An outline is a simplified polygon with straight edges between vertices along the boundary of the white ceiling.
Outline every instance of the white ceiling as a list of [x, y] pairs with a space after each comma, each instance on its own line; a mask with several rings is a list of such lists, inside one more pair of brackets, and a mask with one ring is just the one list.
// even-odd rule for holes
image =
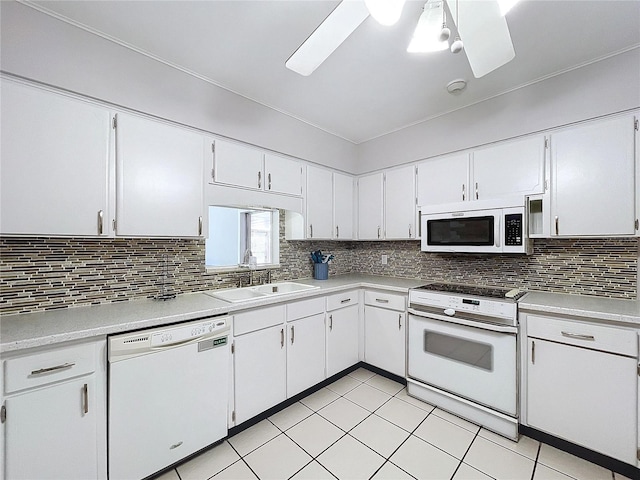
[[[59, 1], [32, 2], [47, 10], [265, 105], [288, 114], [355, 143], [359, 143], [466, 106], [576, 67], [640, 45], [640, 0], [523, 0], [506, 16], [516, 53], [515, 60], [480, 79], [474, 79], [464, 54], [454, 55], [447, 51], [421, 55], [407, 54], [406, 48], [425, 1], [407, 1], [399, 23], [391, 27], [380, 26], [370, 16], [310, 77], [303, 77], [285, 68], [286, 60], [339, 2], [322, 0], [200, 1]], [[456, 77], [468, 80], [467, 89], [458, 96], [449, 95], [444, 87]]]

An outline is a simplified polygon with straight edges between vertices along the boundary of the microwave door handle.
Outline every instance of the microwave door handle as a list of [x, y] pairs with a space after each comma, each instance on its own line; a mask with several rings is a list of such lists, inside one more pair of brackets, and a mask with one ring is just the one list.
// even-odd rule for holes
[[500, 249], [501, 243], [501, 230], [502, 232], [501, 225], [502, 215], [496, 215], [497, 225], [496, 224], [495, 239], [495, 246]]

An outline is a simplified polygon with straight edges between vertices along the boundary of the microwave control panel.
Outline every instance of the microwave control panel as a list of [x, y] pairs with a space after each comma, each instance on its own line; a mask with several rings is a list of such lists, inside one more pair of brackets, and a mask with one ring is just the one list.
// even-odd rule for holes
[[506, 214], [504, 218], [505, 222], [505, 237], [504, 241], [506, 246], [519, 246], [523, 245], [523, 216], [520, 212], [515, 214]]

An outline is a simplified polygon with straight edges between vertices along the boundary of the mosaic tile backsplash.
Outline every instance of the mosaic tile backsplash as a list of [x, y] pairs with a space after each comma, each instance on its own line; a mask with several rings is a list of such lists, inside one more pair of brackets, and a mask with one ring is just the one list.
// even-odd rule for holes
[[[507, 287], [518, 287], [523, 289], [631, 299], [636, 298], [637, 288], [639, 239], [535, 239], [533, 255], [461, 255], [422, 253], [417, 241], [379, 242], [328, 242], [287, 241], [281, 234], [280, 253], [281, 268], [273, 270], [272, 281], [278, 281], [312, 277], [312, 267], [308, 252], [318, 249], [336, 256], [330, 267], [330, 275], [358, 272], [372, 274]], [[5, 314], [31, 312], [67, 307], [123, 301], [157, 295], [164, 277], [171, 291], [182, 293], [237, 286], [240, 277], [246, 277], [248, 273], [207, 274], [204, 265], [204, 240], [136, 239], [68, 239], [35, 237], [31, 238], [0, 238], [0, 312]], [[381, 265], [381, 254], [388, 254], [388, 265]]]

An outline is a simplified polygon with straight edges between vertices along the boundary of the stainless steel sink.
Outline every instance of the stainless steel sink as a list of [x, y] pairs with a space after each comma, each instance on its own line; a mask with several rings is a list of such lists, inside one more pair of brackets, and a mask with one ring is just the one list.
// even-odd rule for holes
[[279, 282], [257, 286], [220, 290], [215, 290], [204, 292], [205, 294], [228, 302], [235, 303], [258, 299], [277, 295], [281, 295], [320, 288], [317, 286], [309, 285], [292, 282]]

